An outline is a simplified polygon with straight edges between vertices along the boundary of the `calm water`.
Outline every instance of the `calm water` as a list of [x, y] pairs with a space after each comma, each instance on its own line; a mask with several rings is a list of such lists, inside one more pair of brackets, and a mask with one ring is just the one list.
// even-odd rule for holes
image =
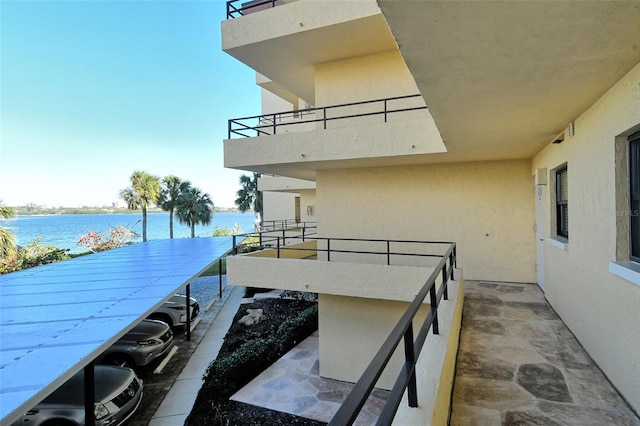
[[[16, 236], [18, 245], [26, 245], [40, 235], [43, 244], [69, 249], [74, 253], [85, 251], [82, 247], [76, 244], [79, 235], [85, 234], [88, 230], [92, 230], [108, 234], [109, 226], [116, 227], [120, 225], [127, 226], [139, 235], [135, 242], [142, 242], [142, 217], [140, 213], [115, 213], [113, 214], [90, 214], [37, 216], [21, 215], [15, 217], [10, 220], [0, 220], [0, 224], [10, 229]], [[205, 227], [196, 225], [195, 235], [199, 237], [211, 237], [215, 226], [233, 228], [235, 224], [239, 225], [243, 232], [252, 232], [255, 217], [253, 213], [223, 212], [214, 213], [211, 224]], [[149, 240], [169, 239], [169, 212], [148, 213], [148, 221], [147, 234]], [[185, 238], [190, 237], [190, 228], [174, 219], [174, 238]]]

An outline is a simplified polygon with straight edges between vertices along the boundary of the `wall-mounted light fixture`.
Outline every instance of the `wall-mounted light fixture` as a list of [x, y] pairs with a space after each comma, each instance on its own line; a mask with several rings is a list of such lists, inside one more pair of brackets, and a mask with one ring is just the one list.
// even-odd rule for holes
[[313, 214], [313, 207], [312, 205], [308, 205], [307, 208], [307, 216], [312, 216]]
[[574, 136], [575, 132], [574, 123], [575, 122], [571, 121], [568, 126], [568, 133], [570, 137]]

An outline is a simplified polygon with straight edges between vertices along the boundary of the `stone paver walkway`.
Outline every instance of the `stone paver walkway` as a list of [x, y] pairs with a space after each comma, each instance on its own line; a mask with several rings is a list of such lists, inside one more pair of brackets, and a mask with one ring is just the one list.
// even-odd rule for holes
[[546, 301], [542, 292], [536, 285], [466, 281], [462, 331], [457, 362], [451, 425], [615, 425], [640, 426], [640, 422]]
[[[292, 414], [324, 422], [329, 422], [354, 386], [352, 383], [323, 378], [319, 376], [318, 332], [315, 332], [261, 374], [248, 385], [233, 395], [231, 399], [237, 401]], [[374, 389], [354, 424], [357, 426], [374, 425], [388, 397], [388, 391]]]

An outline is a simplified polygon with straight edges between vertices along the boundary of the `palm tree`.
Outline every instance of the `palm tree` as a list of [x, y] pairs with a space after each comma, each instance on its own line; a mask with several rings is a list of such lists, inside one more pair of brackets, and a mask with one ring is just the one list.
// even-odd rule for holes
[[245, 175], [240, 176], [239, 182], [242, 188], [235, 193], [238, 197], [235, 201], [236, 205], [241, 212], [245, 212], [251, 209], [262, 217], [262, 192], [258, 190], [258, 179], [262, 175], [259, 173], [253, 173], [253, 178], [249, 176]]
[[189, 181], [185, 181], [173, 175], [168, 175], [163, 180], [159, 203], [162, 209], [169, 212], [169, 222], [170, 238], [173, 239], [173, 223], [174, 209], [175, 209], [178, 197], [189, 188], [191, 187], [191, 183]]
[[[11, 256], [15, 252], [17, 247], [15, 243], [15, 235], [7, 228], [0, 226], [0, 258], [5, 259]], [[0, 218], [4, 219], [8, 219], [14, 216], [14, 210], [11, 208], [4, 205], [0, 199]]]
[[120, 191], [120, 197], [126, 201], [128, 209], [133, 210], [140, 208], [142, 212], [143, 243], [147, 241], [147, 209], [150, 205], [159, 203], [160, 191], [160, 181], [159, 177], [143, 171], [134, 171], [130, 178], [131, 186]]
[[189, 225], [191, 229], [191, 237], [195, 238], [195, 225], [199, 224], [208, 225], [211, 221], [213, 204], [208, 193], [203, 193], [199, 188], [191, 187], [180, 194], [176, 202], [176, 216], [180, 222]]

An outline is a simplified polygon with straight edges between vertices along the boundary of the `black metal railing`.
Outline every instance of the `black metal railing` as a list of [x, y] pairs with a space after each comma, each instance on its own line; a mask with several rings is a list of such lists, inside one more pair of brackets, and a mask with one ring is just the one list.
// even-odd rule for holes
[[[452, 243], [430, 275], [422, 288], [389, 335], [328, 425], [339, 426], [353, 424], [380, 376], [385, 369], [391, 357], [402, 340], [404, 345], [405, 362], [396, 380], [385, 405], [375, 424], [380, 425], [391, 425], [406, 390], [408, 398], [408, 405], [413, 408], [418, 407], [417, 384], [415, 369], [418, 358], [427, 338], [429, 331], [432, 330], [434, 335], [439, 334], [438, 317], [438, 308], [442, 299], [448, 300], [448, 279], [454, 280], [454, 270], [456, 263], [456, 243]], [[414, 341], [413, 321], [428, 294], [430, 298], [430, 310]], [[443, 278], [440, 286], [436, 291], [436, 282], [439, 275]]]
[[[289, 126], [298, 126], [311, 123], [323, 122], [323, 129], [327, 129], [327, 123], [331, 121], [366, 117], [371, 116], [383, 116], [384, 122], [388, 121], [389, 115], [399, 113], [427, 109], [426, 105], [422, 104], [422, 96], [419, 94], [409, 95], [372, 100], [299, 110], [239, 118], [228, 120], [228, 140], [234, 135], [242, 137], [252, 137], [278, 134], [278, 128]], [[422, 105], [406, 106], [400, 106], [409, 99], [419, 101]], [[367, 106], [372, 108], [367, 111], [361, 110]]]
[[[395, 264], [391, 260], [403, 257], [426, 258], [441, 258], [444, 254], [425, 252], [427, 247], [438, 245], [448, 248], [453, 243], [437, 241], [403, 240], [370, 239], [348, 238], [322, 238], [316, 236], [315, 222], [313, 226], [297, 227], [238, 235], [233, 237], [233, 247], [231, 253], [235, 254], [266, 249], [275, 250], [275, 257], [280, 258], [283, 252], [290, 251], [302, 252], [307, 251], [311, 254], [324, 253], [326, 261], [332, 261], [332, 255], [334, 260], [336, 255], [342, 254], [341, 261], [348, 261], [348, 255], [362, 255], [376, 256], [383, 259], [382, 263], [389, 265]], [[318, 242], [315, 248], [297, 246], [297, 244], [311, 240]], [[360, 243], [367, 248], [362, 250], [354, 248]], [[402, 250], [402, 246], [414, 248]], [[376, 244], [381, 248], [375, 249]], [[422, 253], [418, 247], [422, 247]]]
[[[407, 392], [409, 407], [418, 407], [417, 384], [415, 370], [418, 359], [426, 341], [429, 331], [435, 335], [439, 334], [438, 309], [442, 300], [448, 300], [448, 282], [455, 279], [454, 272], [457, 263], [456, 244], [452, 242], [337, 238], [312, 238], [325, 244], [322, 248], [287, 247], [287, 242], [298, 241], [300, 237], [280, 235], [275, 236], [266, 234], [260, 238], [260, 248], [273, 248], [274, 242], [278, 258], [286, 250], [325, 252], [327, 261], [331, 260], [331, 253], [373, 254], [385, 256], [387, 265], [391, 265], [393, 256], [410, 256], [440, 258], [422, 287], [361, 376], [350, 393], [329, 424], [333, 426], [353, 424], [401, 341], [403, 341], [405, 361], [392, 388], [386, 403], [377, 421], [376, 425], [390, 425], [400, 405], [403, 395]], [[397, 244], [406, 245], [444, 245], [447, 249], [438, 254], [393, 251], [392, 247]], [[429, 311], [414, 340], [413, 320], [429, 295]], [[386, 248], [379, 250], [359, 250], [330, 248], [338, 243], [352, 243], [363, 242], [369, 247], [379, 244]], [[232, 253], [240, 252], [234, 236]], [[442, 278], [440, 286], [436, 286], [438, 277]]]
[[258, 0], [246, 2], [240, 4], [240, 0], [231, 0], [226, 2], [227, 8], [227, 19], [231, 19], [239, 17], [251, 13], [256, 12], [263, 9], [272, 8], [279, 5], [284, 4], [284, 0]]
[[261, 222], [261, 231], [269, 231], [286, 229], [305, 228], [316, 228], [316, 222], [306, 221], [302, 221], [294, 219], [280, 219], [276, 220], [265, 220]]

